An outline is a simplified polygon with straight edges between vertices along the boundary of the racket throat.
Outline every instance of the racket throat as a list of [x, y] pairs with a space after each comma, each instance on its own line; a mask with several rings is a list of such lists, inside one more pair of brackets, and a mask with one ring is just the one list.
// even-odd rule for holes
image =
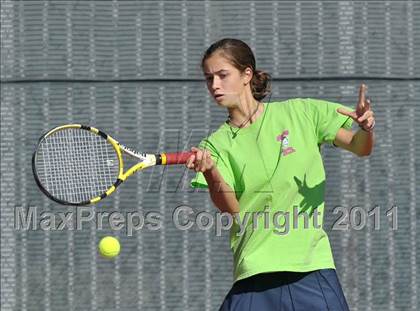
[[119, 143], [120, 148], [125, 152], [131, 156], [132, 156], [142, 161], [146, 161], [149, 160], [150, 156], [148, 154], [144, 153], [140, 153], [135, 150], [128, 147], [124, 145], [120, 144]]

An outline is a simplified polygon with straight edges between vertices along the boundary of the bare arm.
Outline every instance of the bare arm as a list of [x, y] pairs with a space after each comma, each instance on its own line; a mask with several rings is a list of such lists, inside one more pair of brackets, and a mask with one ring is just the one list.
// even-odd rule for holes
[[233, 214], [239, 212], [239, 203], [233, 190], [224, 180], [213, 161], [208, 150], [203, 150], [193, 147], [191, 149], [194, 153], [186, 163], [187, 167], [196, 171], [197, 172], [202, 172], [207, 182], [210, 195], [211, 198], [216, 207], [222, 212], [227, 212]]
[[375, 141], [375, 136], [373, 132], [367, 132], [361, 129], [354, 133], [352, 131], [340, 128], [335, 138], [334, 143], [335, 145], [351, 152], [361, 157], [364, 156], [369, 156], [372, 152]]
[[367, 156], [371, 154], [375, 141], [375, 136], [373, 132], [373, 128], [375, 123], [374, 114], [371, 108], [370, 100], [365, 98], [365, 92], [367, 88], [363, 83], [359, 90], [359, 99], [356, 106], [356, 110], [351, 112], [340, 108], [337, 111], [342, 114], [350, 117], [362, 128], [355, 133], [346, 129], [340, 128], [337, 133], [334, 142], [335, 145], [352, 152], [359, 156]]
[[215, 166], [210, 170], [208, 170], [203, 173], [208, 185], [210, 196], [213, 202], [216, 206], [221, 212], [227, 212], [233, 214], [239, 212], [239, 203], [233, 190], [224, 180]]

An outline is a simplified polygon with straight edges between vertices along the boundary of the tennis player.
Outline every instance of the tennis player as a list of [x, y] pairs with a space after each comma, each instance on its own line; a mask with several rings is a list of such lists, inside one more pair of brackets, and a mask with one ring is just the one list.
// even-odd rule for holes
[[[341, 104], [313, 98], [294, 98], [280, 102], [267, 103], [262, 101], [270, 92], [270, 75], [257, 69], [253, 53], [247, 44], [239, 40], [226, 38], [211, 45], [202, 57], [202, 67], [209, 92], [218, 105], [227, 109], [228, 119], [215, 131], [201, 142], [185, 165], [198, 173], [191, 183], [192, 187], [208, 187], [211, 198], [218, 210], [236, 215], [229, 239], [234, 258], [234, 284], [220, 307], [221, 311], [268, 310], [287, 310], [334, 311], [349, 310], [344, 294], [337, 275], [328, 236], [322, 228], [324, 211], [325, 174], [320, 149], [321, 144], [333, 144], [360, 156], [370, 156], [374, 143], [373, 129], [375, 122], [369, 100], [365, 99], [365, 84], [360, 87], [359, 100], [354, 111]], [[283, 215], [283, 227], [272, 225], [276, 216]], [[353, 122], [361, 127], [356, 133], [351, 130]], [[240, 234], [239, 220], [245, 225], [245, 230]], [[263, 222], [267, 215], [273, 222]]]

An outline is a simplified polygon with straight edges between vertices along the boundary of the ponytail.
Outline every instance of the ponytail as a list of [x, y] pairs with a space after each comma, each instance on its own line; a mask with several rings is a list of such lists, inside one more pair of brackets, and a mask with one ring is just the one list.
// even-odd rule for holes
[[251, 91], [253, 95], [253, 97], [257, 100], [261, 100], [267, 96], [271, 91], [271, 78], [270, 74], [260, 70], [255, 70], [251, 82]]

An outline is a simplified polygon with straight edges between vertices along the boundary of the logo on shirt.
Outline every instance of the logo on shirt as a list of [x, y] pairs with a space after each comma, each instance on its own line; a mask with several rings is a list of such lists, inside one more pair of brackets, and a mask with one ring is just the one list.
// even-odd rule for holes
[[289, 141], [288, 134], [289, 136], [289, 132], [286, 128], [281, 134], [277, 136], [277, 141], [280, 141], [281, 143], [281, 152], [283, 156], [285, 156], [296, 151], [293, 147], [289, 146]]

